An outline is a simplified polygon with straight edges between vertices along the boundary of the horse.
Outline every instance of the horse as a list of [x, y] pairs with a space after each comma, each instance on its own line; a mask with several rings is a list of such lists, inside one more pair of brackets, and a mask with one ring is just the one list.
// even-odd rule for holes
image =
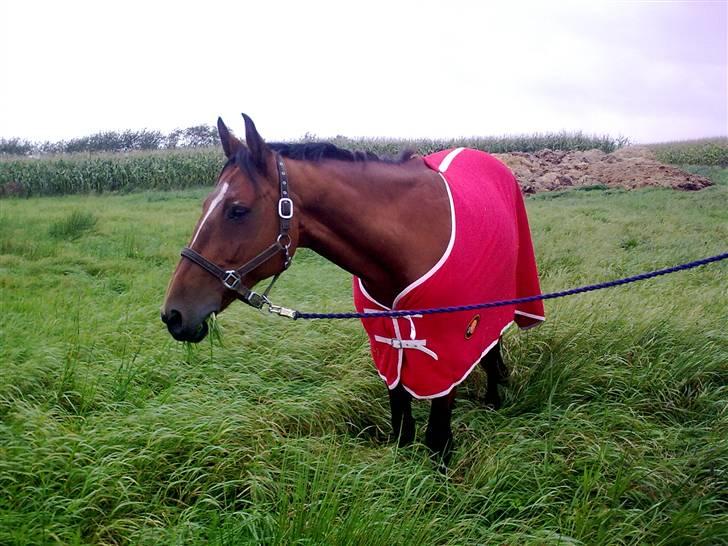
[[[250, 117], [244, 114], [245, 140], [238, 139], [218, 117], [217, 128], [226, 160], [212, 192], [205, 198], [201, 216], [169, 282], [160, 317], [176, 341], [199, 342], [208, 334], [207, 317], [224, 310], [237, 298], [257, 309], [270, 304], [267, 296], [275, 280], [291, 263], [298, 248], [307, 247], [352, 274], [356, 309], [365, 312], [465, 304], [541, 293], [521, 190], [509, 169], [486, 153], [459, 148], [424, 157], [408, 151], [393, 159], [384, 159], [370, 153], [348, 151], [327, 143], [266, 143]], [[507, 306], [475, 314], [466, 312], [439, 316], [432, 321], [422, 316], [362, 319], [378, 372], [388, 387], [393, 436], [401, 447], [414, 442], [416, 424], [411, 411], [412, 397], [432, 400], [424, 442], [438, 461], [447, 466], [454, 448], [451, 419], [457, 386], [479, 364], [488, 378], [484, 403], [495, 410], [502, 406], [498, 386], [506, 383], [509, 373], [501, 355], [501, 334], [514, 321], [523, 328], [536, 325], [545, 318], [540, 300], [522, 308]], [[458, 167], [469, 183], [456, 185], [450, 175]], [[253, 290], [257, 282], [273, 277], [263, 295]], [[434, 282], [434, 300], [423, 294], [425, 286]], [[460, 277], [467, 271], [473, 280]], [[464, 223], [469, 216], [475, 227]]]

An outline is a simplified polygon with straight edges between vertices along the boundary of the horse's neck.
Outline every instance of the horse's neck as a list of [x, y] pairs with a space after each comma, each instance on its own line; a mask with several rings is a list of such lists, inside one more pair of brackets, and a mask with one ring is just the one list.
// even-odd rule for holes
[[300, 201], [301, 221], [300, 246], [308, 247], [351, 273], [361, 278], [370, 293], [380, 302], [390, 306], [397, 293], [428, 271], [444, 252], [450, 236], [450, 214], [447, 193], [437, 174], [430, 170], [417, 158], [405, 164], [397, 165], [375, 162], [345, 162], [333, 161], [299, 164], [296, 174], [291, 176], [294, 193]]

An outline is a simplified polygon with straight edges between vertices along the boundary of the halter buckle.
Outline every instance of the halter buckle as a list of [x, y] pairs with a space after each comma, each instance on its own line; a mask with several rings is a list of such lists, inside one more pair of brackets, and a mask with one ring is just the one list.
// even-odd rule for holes
[[225, 276], [222, 280], [225, 287], [231, 290], [237, 290], [241, 283], [242, 279], [235, 270], [229, 270], [225, 272]]
[[291, 219], [293, 216], [293, 204], [292, 199], [285, 197], [279, 199], [278, 206], [278, 214], [281, 219]]
[[255, 308], [260, 310], [265, 305], [269, 305], [270, 303], [267, 297], [256, 292], [252, 291], [244, 297], [244, 301], [249, 305]]

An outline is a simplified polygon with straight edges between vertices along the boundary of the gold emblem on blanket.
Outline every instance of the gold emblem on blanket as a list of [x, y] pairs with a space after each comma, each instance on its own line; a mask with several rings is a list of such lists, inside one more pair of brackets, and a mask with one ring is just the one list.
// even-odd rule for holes
[[465, 339], [470, 339], [476, 330], [480, 320], [480, 315], [478, 314], [473, 317], [468, 324], [465, 333]]

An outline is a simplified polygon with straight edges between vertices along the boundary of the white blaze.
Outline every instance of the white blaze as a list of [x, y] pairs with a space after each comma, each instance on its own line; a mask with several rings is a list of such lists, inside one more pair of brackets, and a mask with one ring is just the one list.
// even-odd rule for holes
[[214, 210], [224, 197], [227, 190], [229, 186], [228, 182], [225, 182], [220, 189], [208, 208], [208, 209], [199, 225], [199, 226], [189, 246], [191, 249], [209, 217]]

